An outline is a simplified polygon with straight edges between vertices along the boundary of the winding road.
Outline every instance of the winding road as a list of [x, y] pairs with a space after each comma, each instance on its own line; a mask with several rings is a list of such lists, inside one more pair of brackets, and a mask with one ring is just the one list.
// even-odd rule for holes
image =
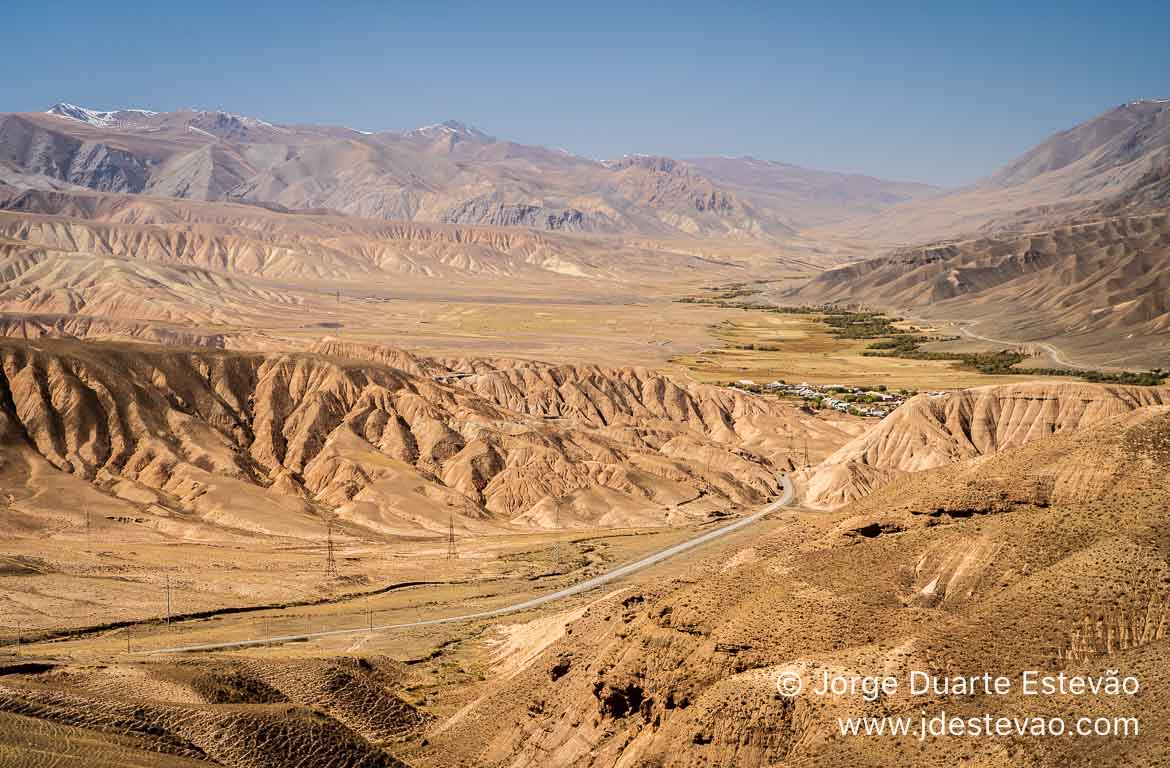
[[754, 513], [729, 524], [687, 540], [566, 588], [531, 599], [490, 610], [433, 619], [396, 624], [334, 630], [207, 644], [182, 646], [137, 652], [133, 655], [148, 655], [221, 650], [329, 637], [362, 634], [387, 630], [411, 628], [497, 617], [523, 611], [579, 594], [614, 581], [753, 524], [769, 514], [791, 503], [794, 497], [793, 485], [787, 474], [777, 475], [781, 488], [781, 497]]
[[974, 333], [964, 325], [959, 328], [962, 334], [972, 339], [1013, 346], [1034, 346], [1044, 349], [1055, 365], [1078, 370], [1091, 370], [1089, 367], [1072, 362], [1064, 358], [1058, 348], [1047, 342], [1030, 341], [1026, 342], [1001, 340]]

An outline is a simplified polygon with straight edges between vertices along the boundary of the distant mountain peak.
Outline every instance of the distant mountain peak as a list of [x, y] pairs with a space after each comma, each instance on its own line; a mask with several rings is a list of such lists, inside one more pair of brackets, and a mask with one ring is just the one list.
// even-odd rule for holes
[[605, 164], [614, 169], [619, 169], [635, 167], [666, 173], [672, 173], [685, 168], [680, 162], [672, 158], [660, 155], [634, 153], [636, 154], [624, 154], [619, 160], [609, 161]]
[[220, 110], [193, 109], [189, 110], [200, 119], [210, 119], [216, 124], [222, 126], [235, 126], [247, 128], [263, 128], [280, 129], [276, 125], [258, 118], [233, 113]]
[[447, 120], [442, 122], [419, 127], [409, 131], [404, 132], [404, 136], [418, 136], [432, 138], [447, 135], [453, 135], [459, 138], [469, 138], [482, 141], [489, 141], [494, 139], [490, 135], [474, 126], [455, 120]]
[[154, 111], [142, 109], [126, 109], [106, 111], [102, 110], [95, 110], [64, 102], [59, 102], [46, 110], [46, 114], [54, 115], [99, 127], [107, 127], [117, 124], [126, 116], [133, 116], [148, 117], [156, 115]]
[[152, 118], [164, 119], [177, 116], [204, 130], [211, 128], [226, 130], [233, 129], [237, 131], [249, 128], [284, 129], [258, 118], [237, 114], [218, 109], [208, 110], [193, 107], [173, 113], [160, 113], [152, 110], [133, 108], [113, 110], [98, 110], [62, 102], [52, 106], [46, 113], [103, 128], [122, 127], [130, 128], [141, 127], [143, 122]]

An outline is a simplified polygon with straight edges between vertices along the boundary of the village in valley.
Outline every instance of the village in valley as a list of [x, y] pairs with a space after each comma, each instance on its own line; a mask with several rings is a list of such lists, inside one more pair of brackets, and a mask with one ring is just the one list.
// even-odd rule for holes
[[883, 384], [874, 389], [834, 384], [788, 384], [780, 380], [761, 385], [749, 379], [741, 379], [730, 385], [734, 389], [761, 394], [771, 393], [778, 396], [799, 399], [810, 409], [830, 408], [842, 412], [864, 417], [885, 418], [917, 391], [902, 389], [891, 393]]

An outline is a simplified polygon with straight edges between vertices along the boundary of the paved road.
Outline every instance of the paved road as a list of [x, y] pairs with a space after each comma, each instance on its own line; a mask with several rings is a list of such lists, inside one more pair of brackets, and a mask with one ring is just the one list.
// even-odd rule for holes
[[795, 494], [791, 481], [784, 473], [777, 476], [782, 489], [781, 497], [757, 512], [717, 529], [705, 533], [630, 563], [566, 588], [521, 602], [490, 610], [454, 616], [397, 624], [375, 626], [371, 628], [355, 628], [219, 643], [173, 647], [135, 653], [141, 655], [220, 650], [328, 637], [359, 634], [396, 629], [401, 629], [497, 617], [530, 609], [575, 595], [614, 581], [755, 523], [767, 515], [791, 503]]

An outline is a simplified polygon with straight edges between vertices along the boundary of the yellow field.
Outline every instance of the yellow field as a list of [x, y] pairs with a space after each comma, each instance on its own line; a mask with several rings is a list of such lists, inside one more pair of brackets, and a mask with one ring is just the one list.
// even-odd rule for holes
[[[958, 368], [957, 363], [863, 356], [870, 341], [835, 338], [816, 315], [780, 314], [704, 304], [679, 303], [667, 296], [652, 296], [641, 302], [616, 301], [609, 303], [506, 302], [405, 300], [392, 303], [378, 318], [341, 316], [346, 326], [338, 330], [305, 329], [287, 335], [299, 344], [308, 344], [324, 335], [337, 335], [345, 340], [403, 346], [423, 354], [448, 356], [516, 357], [554, 362], [599, 364], [611, 366], [646, 365], [707, 382], [724, 382], [747, 378], [761, 383], [781, 378], [787, 382], [834, 383], [923, 390], [950, 389], [1037, 379], [1034, 375], [992, 376]], [[948, 343], [946, 349], [988, 349], [991, 345], [969, 341]], [[766, 349], [740, 349], [751, 344]]]
[[[816, 315], [786, 314], [726, 309], [727, 318], [711, 328], [711, 333], [723, 346], [677, 356], [671, 362], [684, 368], [695, 379], [708, 382], [748, 379], [762, 384], [779, 379], [791, 383], [835, 384], [873, 386], [884, 385], [891, 389], [939, 390], [1034, 380], [1040, 377], [1030, 375], [1012, 376], [993, 376], [958, 368], [956, 362], [911, 360], [888, 357], [871, 357], [861, 354], [873, 340], [853, 340], [834, 337]], [[755, 349], [742, 348], [753, 344]]]
[[651, 297], [639, 302], [620, 301], [591, 303], [542, 301], [509, 302], [401, 300], [389, 305], [377, 316], [338, 313], [342, 329], [305, 328], [283, 332], [295, 346], [308, 345], [324, 336], [337, 336], [348, 341], [404, 347], [425, 355], [464, 357], [514, 357], [560, 363], [587, 363], [618, 367], [630, 365], [661, 367], [674, 355], [697, 351], [713, 344], [709, 326], [732, 314], [728, 309], [680, 304], [669, 297]]

